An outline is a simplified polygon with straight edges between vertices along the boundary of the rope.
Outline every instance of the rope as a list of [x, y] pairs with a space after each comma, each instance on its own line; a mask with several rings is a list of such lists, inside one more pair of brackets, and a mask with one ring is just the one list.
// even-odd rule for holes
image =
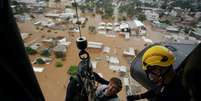
[[74, 0], [75, 5], [76, 13], [77, 22], [76, 23], [78, 27], [79, 31], [80, 39], [82, 35], [81, 33], [81, 29], [79, 25], [80, 25], [78, 13], [77, 7], [78, 9], [76, 0]]
[[[82, 69], [84, 70], [86, 74], [84, 74], [85, 78], [84, 76], [85, 79], [83, 81], [83, 87], [85, 88], [82, 88], [82, 92], [81, 93], [86, 93], [88, 97], [88, 101], [94, 101], [95, 99], [95, 80], [92, 69], [93, 69], [90, 65], [90, 59], [89, 55], [87, 51], [85, 51], [85, 49], [87, 46], [85, 48], [85, 45], [88, 45], [82, 40], [78, 42], [77, 43], [78, 47], [81, 51], [80, 50], [79, 56], [81, 60], [81, 63], [85, 63], [82, 65], [87, 67], [84, 68], [88, 68], [86, 70]], [[79, 22], [79, 17], [78, 12], [77, 8], [78, 9], [76, 1], [74, 0], [75, 5], [76, 13], [77, 22], [76, 23], [78, 27], [79, 31], [80, 38], [82, 38], [82, 35], [80, 26], [81, 22]], [[82, 68], [84, 67], [79, 67]], [[86, 94], [82, 94], [84, 95]], [[86, 56], [83, 56], [84, 55]]]

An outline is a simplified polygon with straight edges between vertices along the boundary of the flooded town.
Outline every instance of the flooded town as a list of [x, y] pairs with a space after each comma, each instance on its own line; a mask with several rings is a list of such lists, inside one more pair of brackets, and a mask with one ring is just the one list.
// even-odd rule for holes
[[[65, 101], [67, 87], [71, 77], [76, 73], [77, 67], [81, 60], [79, 56], [80, 49], [77, 47], [76, 40], [81, 36], [86, 37], [88, 44], [86, 50], [89, 54], [90, 58], [90, 62], [94, 71], [101, 77], [109, 81], [113, 77], [118, 77], [123, 83], [122, 89], [118, 94], [120, 101], [127, 101], [127, 95], [138, 94], [148, 91], [130, 75], [130, 69], [132, 61], [143, 49], [150, 45], [156, 44], [170, 43], [195, 44], [199, 44], [201, 39], [201, 2], [198, 0], [11, 0], [11, 7], [23, 40], [25, 48], [43, 94], [46, 101]], [[141, 101], [149, 101], [146, 99], [142, 99]]]

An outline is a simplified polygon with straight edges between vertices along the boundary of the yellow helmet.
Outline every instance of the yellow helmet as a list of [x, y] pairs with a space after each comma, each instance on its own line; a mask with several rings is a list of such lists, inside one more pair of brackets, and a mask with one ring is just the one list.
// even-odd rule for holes
[[159, 67], [161, 69], [165, 69], [173, 64], [175, 60], [175, 58], [172, 52], [172, 51], [165, 47], [160, 45], [157, 45], [153, 46], [146, 50], [142, 58], [142, 62], [143, 66], [142, 65], [143, 70], [147, 70], [152, 68], [148, 68], [148, 66], [151, 67]]

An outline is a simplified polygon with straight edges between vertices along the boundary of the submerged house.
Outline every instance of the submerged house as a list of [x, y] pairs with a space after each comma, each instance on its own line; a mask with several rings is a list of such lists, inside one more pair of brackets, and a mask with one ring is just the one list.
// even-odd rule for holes
[[56, 57], [57, 58], [64, 58], [66, 55], [67, 50], [65, 45], [57, 45], [53, 50]]

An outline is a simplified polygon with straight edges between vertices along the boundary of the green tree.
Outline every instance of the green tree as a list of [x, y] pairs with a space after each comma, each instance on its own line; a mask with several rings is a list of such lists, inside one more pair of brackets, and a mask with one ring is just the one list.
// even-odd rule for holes
[[71, 76], [75, 76], [76, 75], [78, 71], [78, 67], [75, 65], [71, 65], [68, 70], [67, 73], [71, 75]]
[[96, 5], [95, 1], [93, 0], [86, 0], [85, 3], [84, 3], [80, 5], [79, 6], [80, 10], [84, 13], [86, 10], [94, 12], [92, 11], [95, 11]]
[[119, 12], [122, 13], [126, 12], [127, 16], [131, 18], [132, 17], [139, 14], [140, 12], [141, 14], [141, 9], [140, 8], [142, 4], [139, 0], [130, 0], [128, 4], [120, 6], [119, 8]]
[[31, 54], [32, 55], [37, 53], [38, 52], [30, 47], [25, 47], [25, 49], [27, 53], [27, 54]]
[[50, 29], [46, 31], [49, 33], [52, 31]]
[[63, 63], [61, 61], [57, 60], [55, 64], [56, 67], [58, 68], [63, 67]]
[[89, 7], [85, 4], [80, 4], [82, 5], [79, 5], [80, 10], [84, 13], [88, 8]]
[[171, 2], [171, 6], [176, 7], [182, 7], [180, 8], [184, 9], [187, 8], [185, 9], [189, 9], [193, 10], [194, 8], [193, 2], [190, 0], [175, 0], [172, 4]]
[[138, 17], [139, 20], [143, 22], [144, 21], [146, 20], [146, 16], [144, 14], [140, 14]]
[[45, 64], [45, 62], [42, 58], [38, 58], [36, 61], [37, 64]]
[[104, 0], [97, 2], [96, 6], [97, 4], [97, 7], [96, 8], [100, 10], [103, 9], [103, 10], [104, 11], [103, 18], [107, 18], [105, 19], [112, 17], [113, 13], [114, 8], [113, 10], [112, 0]]
[[168, 20], [163, 20], [165, 21], [160, 21], [160, 23], [164, 23], [170, 25], [171, 25], [171, 22]]

